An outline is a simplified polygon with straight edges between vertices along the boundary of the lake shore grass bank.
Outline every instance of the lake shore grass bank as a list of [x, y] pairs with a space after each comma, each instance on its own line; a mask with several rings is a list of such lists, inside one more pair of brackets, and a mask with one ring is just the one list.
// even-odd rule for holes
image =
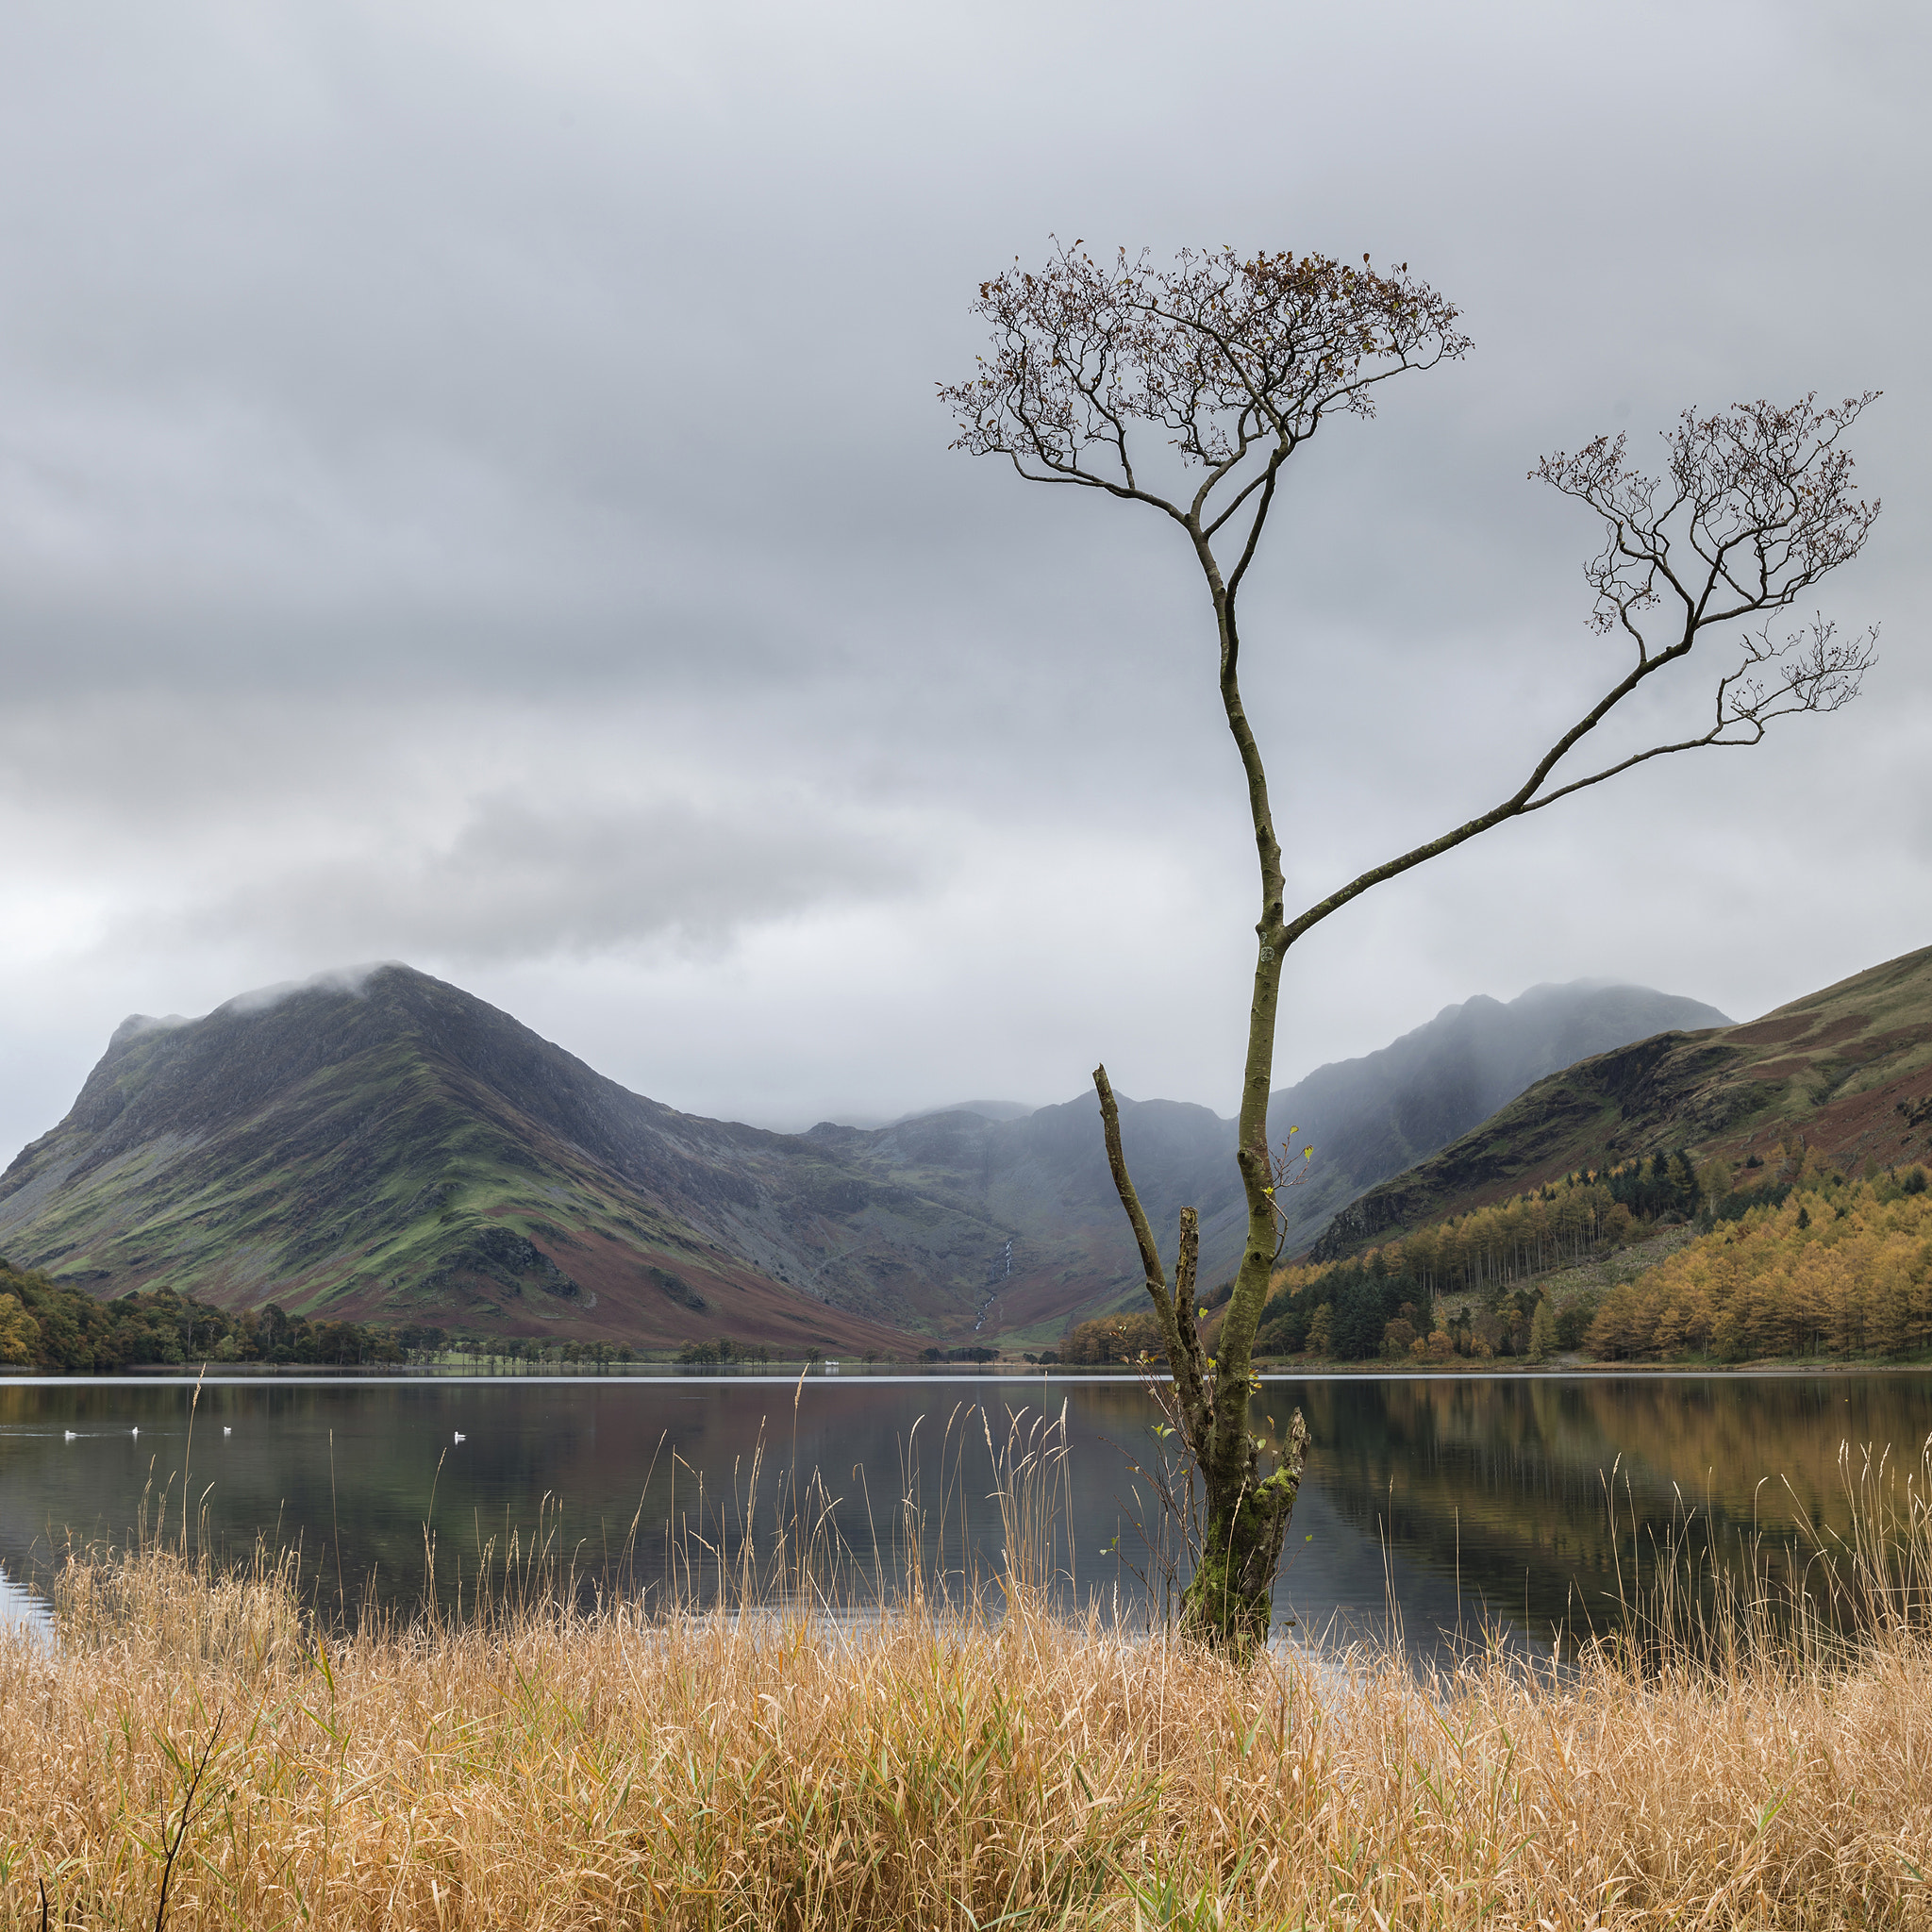
[[962, 1621], [911, 1604], [858, 1623], [806, 1616], [657, 1616], [622, 1605], [582, 1613], [535, 1602], [463, 1621], [364, 1619], [356, 1634], [327, 1635], [273, 1562], [226, 1575], [156, 1548], [70, 1562], [57, 1591], [55, 1641], [0, 1641], [0, 1921], [52, 1925], [402, 1928], [1188, 1926], [1464, 1927], [1932, 1925], [1932, 1648], [1918, 1614], [1878, 1614], [1850, 1648], [1725, 1613], [1674, 1639], [1671, 1603], [1653, 1606], [1652, 1641], [1607, 1645], [1544, 1667], [1490, 1653], [1431, 1675], [1391, 1652], [1277, 1653], [1244, 1670], [1181, 1644], [1050, 1616], [1022, 1594]]

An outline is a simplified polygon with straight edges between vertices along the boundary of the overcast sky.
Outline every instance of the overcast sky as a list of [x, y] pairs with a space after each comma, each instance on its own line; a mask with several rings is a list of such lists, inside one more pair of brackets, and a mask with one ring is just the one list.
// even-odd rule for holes
[[[125, 1013], [200, 1013], [244, 989], [371, 958], [400, 958], [488, 997], [629, 1086], [685, 1108], [789, 1126], [974, 1097], [1065, 1100], [1104, 1056], [1122, 1090], [1235, 1108], [1256, 893], [1238, 768], [1216, 706], [1208, 608], [1176, 533], [1134, 508], [1038, 487], [958, 453], [933, 387], [972, 368], [976, 284], [1058, 236], [1137, 247], [1224, 242], [1404, 261], [1460, 306], [1475, 348], [1463, 364], [1390, 386], [1378, 421], [1329, 426], [1299, 457], [1245, 615], [1248, 685], [1305, 899], [1496, 800], [1614, 661], [1586, 626], [1589, 519], [1524, 478], [1539, 454], [1623, 427], [1642, 455], [1683, 407], [1883, 388], [1853, 445], [1885, 512], [1865, 556], [1819, 599], [1844, 625], [1883, 622], [1882, 662], [1846, 714], [1793, 723], [1763, 749], [1655, 766], [1381, 889], [1296, 951], [1277, 1076], [1375, 1047], [1457, 999], [1586, 975], [1635, 979], [1747, 1016], [1932, 940], [1932, 697], [1925, 8], [1877, 5], [1108, 5], [172, 4], [15, 0], [0, 21], [0, 1160], [57, 1120]], [[1676, 715], [1702, 715], [1708, 677], [1692, 672]]]

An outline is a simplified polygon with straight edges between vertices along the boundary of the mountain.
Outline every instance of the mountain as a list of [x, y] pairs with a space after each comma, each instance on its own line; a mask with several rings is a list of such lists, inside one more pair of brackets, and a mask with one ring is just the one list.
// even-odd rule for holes
[[1582, 1060], [1535, 1083], [1478, 1125], [1400, 1174], [1370, 1190], [1334, 1218], [1313, 1247], [1312, 1258], [1327, 1259], [1583, 1169], [1682, 1146], [1706, 1157], [1740, 1160], [1799, 1132], [1849, 1173], [1925, 1157], [1932, 1117], [1932, 948], [1925, 948], [1807, 995], [1750, 1023], [1691, 1031], [1668, 1031]]
[[1278, 1144], [1294, 1125], [1303, 1130], [1295, 1144], [1316, 1147], [1308, 1180], [1290, 1196], [1289, 1249], [1305, 1246], [1347, 1202], [1473, 1129], [1538, 1080], [1584, 1058], [1664, 1031], [1730, 1025], [1727, 1015], [1703, 1003], [1634, 986], [1580, 981], [1565, 985], [1539, 984], [1507, 1004], [1482, 995], [1445, 1008], [1430, 1022], [1365, 1058], [1321, 1067], [1298, 1084], [1271, 1095], [1271, 1139]]
[[[1536, 987], [1507, 1004], [1482, 996], [1445, 1008], [1428, 1023], [1368, 1057], [1324, 1066], [1271, 1097], [1271, 1138], [1316, 1147], [1307, 1180], [1287, 1194], [1289, 1250], [1307, 1245], [1345, 1203], [1474, 1126], [1535, 1080], [1579, 1058], [1666, 1028], [1729, 1024], [1726, 1016], [1705, 1004], [1642, 988], [1589, 982]], [[1107, 1166], [1091, 1095], [997, 1123], [954, 1111], [871, 1134], [822, 1124], [810, 1134], [879, 1179], [891, 1177], [1014, 1231], [1011, 1269], [985, 1311], [986, 1332], [1050, 1339], [1070, 1318], [1139, 1294], [1140, 1273]], [[1122, 1099], [1123, 1136], [1130, 1168], [1158, 1234], [1170, 1245], [1181, 1205], [1194, 1205], [1202, 1218], [1202, 1280], [1210, 1286], [1234, 1272], [1245, 1236], [1245, 1208], [1234, 1164], [1235, 1124], [1200, 1106]]]
[[[1037, 1176], [990, 1191], [991, 1173], [1026, 1167], [1024, 1149], [992, 1158], [974, 1139], [1001, 1126], [979, 1113], [947, 1113], [869, 1134], [829, 1127], [792, 1137], [685, 1114], [630, 1092], [462, 990], [395, 964], [232, 1000], [202, 1019], [124, 1022], [67, 1117], [0, 1174], [0, 1253], [104, 1296], [168, 1283], [235, 1308], [275, 1299], [293, 1312], [661, 1343], [713, 1336], [851, 1350], [971, 1336], [993, 1287], [1013, 1279], [1016, 1237], [1027, 1240], [1022, 1265], [1055, 1281], [1051, 1304], [1080, 1307], [1115, 1291], [1098, 1199], [1064, 1213], [1002, 1218], [999, 1208], [1055, 1190]], [[1158, 1128], [1169, 1108], [1124, 1105], [1126, 1145], [1152, 1171], [1169, 1163]], [[1059, 1140], [1099, 1139], [1092, 1102], [1060, 1112]]]
[[797, 1139], [687, 1116], [629, 1092], [483, 1002], [405, 966], [384, 966], [363, 976], [234, 1001], [192, 1023], [124, 1023], [64, 1122], [22, 1153], [0, 1179], [0, 1244], [12, 1259], [109, 1294], [166, 1281], [232, 1307], [274, 1299], [308, 1313], [430, 1321], [525, 1334], [551, 1332], [662, 1341], [723, 1333], [796, 1346], [888, 1346], [923, 1319], [945, 1325], [949, 1298], [985, 1280], [1005, 1233], [864, 1181]]
[[976, 1114], [991, 1121], [1005, 1121], [1022, 1118], [1035, 1110], [1031, 1105], [1015, 1101], [973, 1100], [934, 1107], [923, 1107], [893, 1116], [849, 1116], [819, 1124], [874, 1131], [944, 1113], [959, 1112]]
[[[903, 1348], [908, 1341], [1050, 1337], [1138, 1289], [1134, 1255], [1108, 1174], [1092, 1096], [1028, 1112], [983, 1101], [871, 1130], [826, 1124], [790, 1136], [682, 1113], [627, 1091], [462, 990], [394, 964], [235, 999], [198, 1020], [132, 1018], [119, 1028], [68, 1116], [0, 1174], [0, 1253], [107, 1296], [166, 1282], [235, 1308], [276, 1299], [292, 1312], [663, 1343], [721, 1334], [797, 1348]], [[1575, 1055], [1712, 1010], [1638, 989], [1578, 985], [1455, 1007], [1378, 1054], [1323, 1069], [1274, 1098], [1280, 1133], [1298, 1124], [1317, 1147], [1316, 1179], [1291, 1197], [1306, 1225], [1475, 1123], [1501, 1099]], [[1243, 1232], [1230, 1122], [1197, 1105], [1122, 1098], [1123, 1141], [1150, 1214], [1169, 1240], [1182, 1204], [1202, 1209], [1207, 1282], [1232, 1271]]]
[[[1050, 1341], [1072, 1320], [1098, 1311], [1140, 1291], [1140, 1269], [1108, 1167], [1095, 1098], [1091, 1095], [1003, 1123], [963, 1110], [927, 1116], [871, 1133], [822, 1123], [805, 1138], [880, 1186], [896, 1186], [1004, 1230], [1007, 1242], [971, 1313], [974, 1335]], [[1239, 1196], [1233, 1162], [1235, 1124], [1198, 1106], [1161, 1100], [1138, 1101], [1119, 1098], [1124, 1148], [1148, 1214], [1171, 1241], [1180, 1207]]]
[[1037, 1110], [1031, 1106], [1021, 1102], [991, 1100], [974, 1100], [956, 1103], [938, 1108], [926, 1108], [904, 1114], [890, 1122], [880, 1123], [886, 1125], [897, 1125], [915, 1119], [924, 1118], [939, 1112], [959, 1112], [975, 1114], [993, 1122], [1006, 1122], [1023, 1118]]

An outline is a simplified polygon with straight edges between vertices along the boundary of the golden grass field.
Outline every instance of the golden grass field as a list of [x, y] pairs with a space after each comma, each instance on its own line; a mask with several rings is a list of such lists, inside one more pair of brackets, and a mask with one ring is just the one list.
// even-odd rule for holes
[[533, 1607], [462, 1625], [380, 1628], [320, 1642], [282, 1577], [210, 1577], [162, 1550], [122, 1562], [78, 1562], [61, 1581], [58, 1648], [16, 1640], [0, 1651], [0, 1896], [8, 1925], [62, 1924], [154, 1926], [162, 1906], [172, 1927], [674, 1927], [1932, 1925], [1932, 1651], [1898, 1628], [1829, 1666], [1787, 1653], [1644, 1670], [1600, 1651], [1564, 1678], [1487, 1657], [1434, 1677], [1365, 1654], [1238, 1668], [1172, 1643], [1013, 1609], [949, 1626], [913, 1607], [857, 1627], [777, 1617], [651, 1619], [618, 1607], [579, 1616]]
[[[366, 1616], [337, 1633], [297, 1591], [288, 1559], [226, 1572], [193, 1557], [189, 1535], [70, 1557], [55, 1590], [56, 1640], [0, 1639], [0, 1919], [7, 1926], [545, 1928], [630, 1926], [755, 1928], [1932, 1926], [1932, 1556], [1924, 1458], [1903, 1473], [1847, 1457], [1852, 1532], [1822, 1541], [1801, 1573], [1763, 1563], [1715, 1593], [1686, 1589], [1688, 1547], [1627, 1603], [1629, 1636], [1539, 1664], [1497, 1647], [1431, 1673], [1387, 1647], [1276, 1651], [1243, 1668], [1172, 1640], [1051, 1614], [1024, 1582], [987, 1593], [976, 1615], [934, 1611], [913, 1586], [874, 1615], [662, 1613], [627, 1601], [564, 1610], [552, 1589], [502, 1591], [464, 1615]], [[1052, 1457], [1018, 1460], [1035, 1485], [1013, 1484], [1009, 1548], [1044, 1547], [1053, 1495]]]

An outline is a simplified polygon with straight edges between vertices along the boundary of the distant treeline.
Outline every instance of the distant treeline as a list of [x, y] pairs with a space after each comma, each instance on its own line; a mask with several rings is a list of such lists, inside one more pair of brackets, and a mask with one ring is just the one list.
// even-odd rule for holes
[[[1799, 1139], [1783, 1143], [1774, 1168], [1754, 1155], [1736, 1172], [1716, 1160], [1700, 1169], [1681, 1151], [1609, 1170], [1587, 1172], [1424, 1230], [1344, 1262], [1280, 1270], [1257, 1335], [1257, 1353], [1341, 1359], [1532, 1357], [1578, 1347], [1602, 1359], [1657, 1359], [1706, 1356], [1730, 1360], [1795, 1355], [1915, 1355], [1932, 1348], [1932, 1202], [1924, 1170], [1913, 1168], [1850, 1182]], [[1700, 1238], [1633, 1283], [1553, 1303], [1537, 1276], [1602, 1257], [1668, 1223], [1696, 1225]]]
[[[1687, 1153], [1675, 1150], [1605, 1170], [1584, 1170], [1491, 1207], [1472, 1210], [1344, 1261], [1278, 1271], [1257, 1331], [1257, 1351], [1357, 1361], [1381, 1357], [1516, 1357], [1577, 1345], [1592, 1311], [1548, 1310], [1539, 1331], [1537, 1311], [1546, 1300], [1535, 1278], [1616, 1251], [1660, 1223], [1688, 1220], [1699, 1211], [1717, 1172], [1702, 1174]], [[1461, 1299], [1463, 1307], [1438, 1323], [1437, 1304]]]
[[1060, 1365], [1091, 1366], [1138, 1363], [1144, 1358], [1165, 1360], [1165, 1350], [1159, 1327], [1152, 1312], [1112, 1315], [1083, 1323], [1074, 1327], [1062, 1341], [1056, 1355]]
[[[681, 1366], [705, 1366], [740, 1364], [756, 1366], [779, 1361], [804, 1360], [814, 1363], [825, 1359], [823, 1346], [809, 1346], [801, 1356], [774, 1357], [770, 1346], [763, 1342], [748, 1342], [722, 1336], [710, 1341], [693, 1341], [683, 1346], [675, 1357]], [[999, 1350], [976, 1343], [949, 1347], [926, 1346], [917, 1358], [926, 1363], [965, 1362], [982, 1363], [998, 1359]], [[874, 1348], [853, 1357], [869, 1365], [904, 1357], [888, 1357], [882, 1351]]]
[[1496, 1206], [1476, 1209], [1419, 1231], [1391, 1246], [1391, 1265], [1413, 1277], [1427, 1295], [1444, 1297], [1483, 1292], [1578, 1264], [1635, 1240], [1641, 1228], [1694, 1218], [1706, 1201], [1707, 1184], [1720, 1178], [1717, 1167], [1704, 1174], [1681, 1149], [1604, 1170], [1582, 1171]]
[[608, 1364], [632, 1360], [630, 1348], [603, 1343], [560, 1342], [458, 1336], [437, 1325], [362, 1324], [290, 1315], [275, 1303], [238, 1314], [166, 1287], [101, 1302], [83, 1291], [0, 1261], [0, 1368], [107, 1373], [129, 1367], [223, 1363], [336, 1367], [421, 1364], [458, 1355], [478, 1364]]
[[1403, 1270], [1385, 1250], [1324, 1269], [1314, 1283], [1280, 1288], [1265, 1307], [1255, 1347], [1258, 1355], [1306, 1354], [1333, 1360], [1520, 1357], [1541, 1359], [1554, 1349], [1576, 1347], [1594, 1309], [1589, 1307], [1556, 1309], [1540, 1287], [1496, 1285], [1452, 1312], [1439, 1314], [1437, 1302], [1420, 1278]]
[[675, 1358], [679, 1364], [687, 1366], [712, 1366], [736, 1363], [754, 1364], [767, 1363], [772, 1359], [769, 1348], [765, 1345], [745, 1343], [729, 1337], [720, 1337], [712, 1341], [689, 1342], [679, 1351]]
[[415, 1326], [383, 1326], [291, 1316], [275, 1304], [238, 1315], [166, 1287], [101, 1302], [84, 1291], [0, 1261], [0, 1367], [106, 1373], [131, 1366], [192, 1364], [205, 1361], [307, 1364], [324, 1366], [406, 1362], [441, 1354], [450, 1343], [443, 1329]]

